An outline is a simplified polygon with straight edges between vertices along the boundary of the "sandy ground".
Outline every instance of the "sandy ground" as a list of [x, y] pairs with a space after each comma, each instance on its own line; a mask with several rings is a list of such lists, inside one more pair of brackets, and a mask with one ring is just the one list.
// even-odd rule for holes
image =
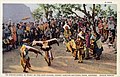
[[[32, 69], [35, 71], [29, 71], [29, 73], [41, 73], [39, 74], [46, 73], [57, 73], [61, 74], [62, 73], [66, 74], [71, 73], [78, 74], [76, 73], [83, 74], [87, 74], [85, 73], [90, 74], [116, 74], [117, 70], [116, 72], [116, 67], [117, 63], [116, 62], [117, 56], [114, 52], [112, 47], [110, 48], [105, 44], [103, 44], [104, 49], [103, 53], [101, 57], [101, 60], [89, 59], [91, 60], [84, 60], [84, 62], [82, 63], [78, 63], [78, 60], [74, 60], [74, 59], [71, 54], [70, 52], [66, 52], [65, 49], [65, 47], [61, 42], [60, 46], [54, 45], [53, 44], [53, 49], [52, 49], [54, 57], [54, 61], [53, 59], [52, 64], [51, 66], [47, 66], [47, 64], [42, 56], [40, 55], [36, 58], [34, 53], [30, 53], [31, 61], [30, 60], [32, 67]], [[4, 52], [3, 55], [3, 73], [22, 73], [23, 70], [20, 64], [19, 48], [8, 52]]]

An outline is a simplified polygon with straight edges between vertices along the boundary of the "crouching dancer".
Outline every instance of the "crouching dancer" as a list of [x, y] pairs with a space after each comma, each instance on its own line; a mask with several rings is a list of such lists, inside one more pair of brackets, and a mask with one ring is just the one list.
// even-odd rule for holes
[[37, 58], [38, 54], [41, 54], [42, 55], [41, 51], [40, 53], [38, 49], [28, 46], [23, 44], [21, 48], [20, 49], [20, 55], [21, 59], [20, 57], [20, 62], [23, 68], [23, 72], [29, 72], [25, 70], [28, 68], [29, 70], [33, 70], [31, 68], [30, 59], [29, 54], [28, 56], [29, 51], [34, 52], [36, 55]]

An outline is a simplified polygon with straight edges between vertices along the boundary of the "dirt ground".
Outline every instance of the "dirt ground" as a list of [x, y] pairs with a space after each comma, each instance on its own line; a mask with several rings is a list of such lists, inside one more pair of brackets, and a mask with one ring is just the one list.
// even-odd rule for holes
[[[33, 53], [28, 54], [30, 55], [32, 68], [35, 71], [29, 71], [29, 73], [41, 73], [39, 74], [46, 73], [59, 73], [59, 74], [63, 73], [67, 74], [68, 73], [73, 73], [78, 74], [76, 73], [83, 74], [87, 74], [85, 73], [90, 74], [116, 74], [117, 71], [116, 67], [117, 65], [116, 60], [117, 62], [116, 58], [117, 60], [117, 54], [114, 54], [113, 48], [111, 46], [110, 48], [105, 44], [103, 44], [104, 49], [103, 53], [101, 57], [101, 60], [96, 60], [92, 58], [92, 59], [87, 60], [83, 60], [83, 63], [78, 63], [78, 60], [74, 60], [74, 59], [71, 54], [70, 52], [66, 52], [65, 49], [65, 47], [61, 42], [60, 46], [55, 45], [51, 46], [53, 47], [52, 50], [54, 57], [54, 61], [53, 59], [52, 64], [51, 66], [47, 66], [47, 64], [44, 59], [43, 56], [39, 55], [38, 55], [37, 59], [35, 56], [37, 56]], [[21, 47], [17, 47], [19, 48], [8, 52], [4, 52], [3, 55], [3, 73], [22, 73], [23, 70], [20, 64], [20, 60], [19, 49]]]

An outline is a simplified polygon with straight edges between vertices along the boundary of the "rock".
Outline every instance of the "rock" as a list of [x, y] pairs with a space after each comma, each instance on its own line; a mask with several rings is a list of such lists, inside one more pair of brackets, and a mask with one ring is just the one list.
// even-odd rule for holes
[[[23, 4], [3, 4], [3, 21], [4, 23], [8, 23], [9, 19], [13, 22], [16, 23], [22, 21], [24, 22], [29, 21], [33, 21], [34, 20], [31, 13], [30, 8]], [[29, 17], [31, 18], [23, 21], [22, 19], [25, 17]]]

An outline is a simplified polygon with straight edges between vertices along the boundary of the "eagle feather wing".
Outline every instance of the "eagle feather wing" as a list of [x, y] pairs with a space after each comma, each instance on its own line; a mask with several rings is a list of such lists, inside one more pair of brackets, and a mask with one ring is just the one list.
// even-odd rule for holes
[[57, 39], [56, 38], [52, 38], [54, 39], [47, 40], [49, 46], [57, 43], [58, 47], [59, 45], [59, 43]]
[[26, 46], [26, 49], [27, 47], [28, 51], [33, 52], [36, 54], [38, 54], [38, 53], [42, 55], [42, 54], [39, 50], [35, 48], [30, 46]]
[[32, 46], [36, 45], [42, 47], [43, 45], [43, 41], [35, 41], [35, 39], [32, 43]]

